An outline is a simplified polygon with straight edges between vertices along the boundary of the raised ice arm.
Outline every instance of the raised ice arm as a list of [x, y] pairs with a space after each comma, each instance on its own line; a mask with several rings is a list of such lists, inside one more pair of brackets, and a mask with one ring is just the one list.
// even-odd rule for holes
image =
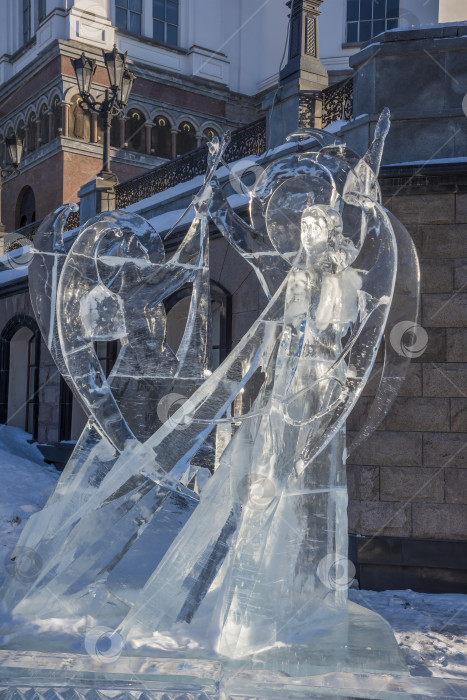
[[212, 202], [209, 211], [209, 216], [232, 247], [238, 251], [249, 263], [254, 269], [261, 285], [268, 299], [272, 297], [286, 276], [290, 266], [273, 247], [267, 234], [263, 231], [257, 231], [239, 216], [231, 207], [218, 181], [214, 179], [211, 184], [213, 192]]

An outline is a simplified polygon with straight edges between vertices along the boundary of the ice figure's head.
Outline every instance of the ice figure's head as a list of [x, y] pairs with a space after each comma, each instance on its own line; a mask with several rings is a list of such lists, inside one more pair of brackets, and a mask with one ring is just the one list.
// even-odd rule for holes
[[343, 222], [340, 213], [334, 208], [320, 204], [309, 206], [303, 211], [301, 221], [301, 242], [307, 254], [313, 259], [313, 263], [325, 270], [341, 270], [350, 265], [357, 256], [358, 252], [352, 241], [343, 235]]

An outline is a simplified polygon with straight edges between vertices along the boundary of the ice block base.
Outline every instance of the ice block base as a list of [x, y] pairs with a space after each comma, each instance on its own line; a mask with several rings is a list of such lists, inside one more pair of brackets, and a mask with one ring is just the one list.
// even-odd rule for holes
[[404, 698], [452, 698], [467, 697], [467, 683], [462, 681], [410, 676], [389, 624], [377, 614], [353, 603], [349, 603], [349, 618], [338, 623], [329, 634], [310, 644], [275, 648], [247, 660], [231, 661], [218, 658], [189, 658], [172, 654], [148, 656], [123, 654], [110, 663], [103, 663], [98, 657], [84, 654], [0, 649], [0, 700], [107, 700], [235, 700], [294, 700], [332, 698], [347, 700], [376, 697], [380, 700], [400, 700]]

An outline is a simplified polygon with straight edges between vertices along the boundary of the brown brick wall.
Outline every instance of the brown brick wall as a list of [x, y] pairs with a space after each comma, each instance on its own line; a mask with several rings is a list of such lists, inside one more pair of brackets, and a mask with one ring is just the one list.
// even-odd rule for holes
[[[349, 494], [349, 522], [351, 532], [359, 534], [438, 539], [467, 540], [467, 198], [466, 194], [398, 195], [384, 203], [404, 223], [414, 238], [421, 261], [422, 290], [421, 323], [428, 333], [428, 347], [421, 357], [413, 361], [406, 381], [390, 412], [374, 435], [349, 459], [348, 470]], [[362, 424], [378, 382], [382, 364], [376, 363], [373, 376], [348, 423], [349, 441]]]
[[63, 165], [62, 154], [56, 154], [29, 170], [24, 171], [4, 184], [2, 190], [2, 217], [8, 231], [13, 231], [19, 224], [17, 208], [20, 195], [25, 186], [30, 186], [34, 190], [36, 205], [36, 220], [41, 219], [58, 206], [64, 203], [63, 194]]
[[[62, 203], [74, 202], [78, 202], [78, 192], [81, 186], [88, 182], [96, 176], [102, 168], [102, 156], [94, 157], [80, 155], [75, 153], [63, 152], [61, 156], [63, 159], [63, 186]], [[147, 171], [147, 168], [142, 168], [126, 164], [110, 162], [112, 170], [116, 175], [120, 183], [121, 182]], [[53, 181], [48, 185], [53, 187]]]

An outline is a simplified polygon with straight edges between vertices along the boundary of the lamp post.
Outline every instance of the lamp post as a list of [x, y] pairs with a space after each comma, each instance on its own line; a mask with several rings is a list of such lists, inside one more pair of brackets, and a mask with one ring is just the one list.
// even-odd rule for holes
[[88, 57], [83, 53], [81, 57], [72, 61], [75, 72], [81, 99], [80, 106], [85, 112], [90, 111], [102, 116], [104, 133], [103, 156], [103, 166], [100, 174], [105, 180], [113, 177], [110, 167], [110, 134], [111, 120], [122, 113], [129, 97], [135, 77], [131, 70], [126, 65], [127, 54], [120, 53], [115, 45], [111, 52], [104, 52], [104, 59], [109, 78], [110, 88], [105, 90], [104, 99], [97, 101], [91, 94], [92, 83], [96, 69], [96, 60]]
[[2, 184], [3, 178], [18, 172], [19, 167], [22, 157], [24, 141], [15, 135], [5, 138], [6, 152], [6, 162], [4, 167], [0, 165], [0, 233], [5, 233], [6, 228], [2, 221], [1, 207], [2, 195]]

